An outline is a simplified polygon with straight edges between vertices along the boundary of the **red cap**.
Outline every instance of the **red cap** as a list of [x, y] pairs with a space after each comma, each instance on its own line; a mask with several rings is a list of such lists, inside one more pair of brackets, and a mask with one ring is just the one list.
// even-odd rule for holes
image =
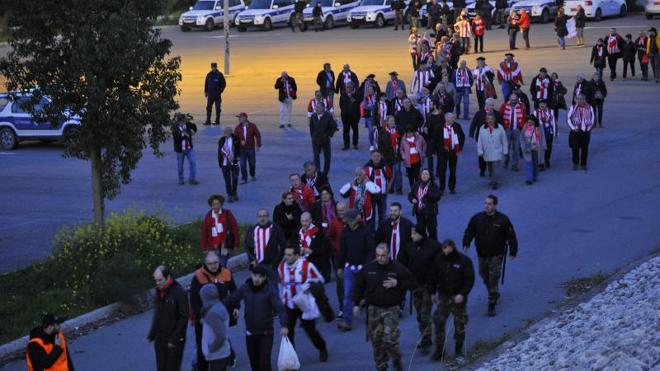
[[248, 117], [247, 113], [243, 112], [242, 112], [237, 115], [235, 116], [239, 118], [242, 117], [248, 118]]

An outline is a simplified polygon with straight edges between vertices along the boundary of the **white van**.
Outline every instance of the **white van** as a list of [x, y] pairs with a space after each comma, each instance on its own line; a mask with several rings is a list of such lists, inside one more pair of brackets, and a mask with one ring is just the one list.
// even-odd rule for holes
[[283, 25], [290, 24], [294, 10], [295, 0], [253, 0], [247, 10], [241, 11], [237, 16], [237, 27], [238, 31], [242, 32], [246, 31], [249, 26], [253, 26], [260, 27], [264, 30], [270, 30], [276, 25]]

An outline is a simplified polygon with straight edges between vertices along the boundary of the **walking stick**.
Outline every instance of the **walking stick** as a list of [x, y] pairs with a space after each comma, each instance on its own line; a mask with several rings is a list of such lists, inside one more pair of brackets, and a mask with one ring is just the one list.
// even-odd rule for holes
[[504, 284], [505, 276], [506, 263], [507, 259], [508, 247], [508, 243], [505, 247], [504, 255], [503, 260], [501, 271], [501, 282], [502, 286]]

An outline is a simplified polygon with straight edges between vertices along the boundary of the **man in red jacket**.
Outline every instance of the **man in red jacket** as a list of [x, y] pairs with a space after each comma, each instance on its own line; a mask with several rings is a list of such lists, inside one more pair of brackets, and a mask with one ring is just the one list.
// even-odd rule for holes
[[519, 19], [518, 23], [519, 25], [522, 30], [522, 35], [525, 42], [525, 45], [526, 49], [530, 49], [529, 34], [529, 32], [531, 24], [531, 19], [529, 14], [525, 9], [521, 9], [519, 13]]
[[250, 176], [254, 182], [256, 179], [255, 168], [256, 170], [256, 152], [261, 148], [261, 135], [256, 125], [248, 120], [248, 115], [244, 111], [235, 117], [239, 117], [239, 123], [236, 127], [234, 132], [240, 141], [240, 164], [242, 180], [241, 183], [243, 184], [247, 183], [248, 173], [246, 163], [249, 163], [249, 170]]
[[231, 211], [223, 208], [224, 200], [224, 196], [217, 194], [209, 196], [208, 204], [211, 208], [206, 214], [203, 220], [200, 241], [200, 246], [203, 251], [215, 250], [219, 251], [220, 259], [220, 264], [225, 268], [231, 254], [234, 249], [239, 247], [240, 240], [238, 224]]

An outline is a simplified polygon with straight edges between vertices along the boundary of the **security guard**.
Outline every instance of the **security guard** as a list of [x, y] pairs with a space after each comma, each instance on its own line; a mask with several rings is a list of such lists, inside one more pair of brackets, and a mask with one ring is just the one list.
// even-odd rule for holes
[[48, 313], [42, 319], [42, 325], [33, 329], [30, 333], [30, 338], [26, 351], [27, 355], [26, 358], [28, 371], [74, 371], [64, 335], [60, 330], [60, 325], [66, 320], [54, 314]]
[[207, 99], [206, 111], [207, 115], [204, 125], [210, 125], [210, 123], [213, 105], [215, 105], [216, 115], [213, 125], [220, 125], [221, 104], [222, 102], [221, 96], [226, 87], [226, 81], [224, 75], [217, 69], [217, 63], [213, 62], [211, 65], [211, 70], [207, 75], [205, 79], [205, 84], [204, 88], [205, 96]]

